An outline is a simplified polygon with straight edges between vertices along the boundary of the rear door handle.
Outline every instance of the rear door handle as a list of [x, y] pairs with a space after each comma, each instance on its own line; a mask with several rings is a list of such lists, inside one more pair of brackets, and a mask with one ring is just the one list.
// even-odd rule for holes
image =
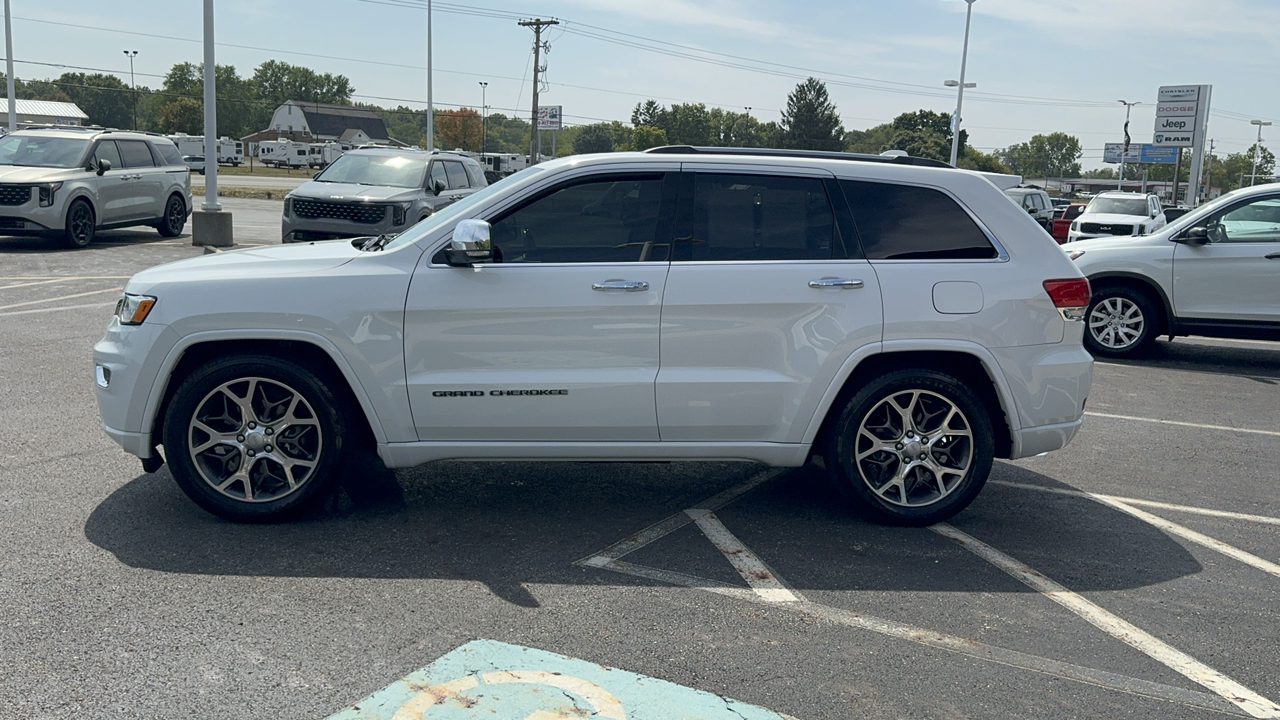
[[864, 286], [863, 280], [854, 279], [831, 277], [826, 277], [815, 280], [809, 280], [809, 287], [818, 289], [825, 288], [858, 289]]
[[649, 283], [645, 281], [607, 280], [602, 282], [594, 283], [591, 289], [600, 291], [619, 290], [634, 292], [647, 291], [649, 288]]
[[1266, 259], [1280, 259], [1280, 252], [1274, 252], [1276, 253], [1272, 253], [1265, 256]]

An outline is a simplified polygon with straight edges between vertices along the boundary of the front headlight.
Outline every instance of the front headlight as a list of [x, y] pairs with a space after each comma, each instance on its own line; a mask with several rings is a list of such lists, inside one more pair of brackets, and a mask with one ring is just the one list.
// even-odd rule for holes
[[283, 210], [283, 215], [288, 216], [292, 213], [292, 197], [287, 196], [284, 201]]
[[139, 325], [143, 323], [158, 299], [152, 296], [123, 293], [118, 301], [116, 306], [115, 315], [122, 325]]
[[40, 207], [48, 207], [53, 205], [56, 193], [62, 186], [63, 182], [53, 182], [51, 183], [44, 183], [37, 186], [39, 193], [39, 203]]
[[412, 203], [399, 203], [392, 206], [392, 219], [393, 225], [399, 226], [405, 224], [408, 213], [412, 206]]

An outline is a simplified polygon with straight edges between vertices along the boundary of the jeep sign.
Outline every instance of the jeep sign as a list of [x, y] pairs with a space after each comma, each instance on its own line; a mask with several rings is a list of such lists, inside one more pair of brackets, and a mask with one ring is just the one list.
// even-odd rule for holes
[[1189, 133], [1194, 131], [1196, 117], [1156, 117], [1155, 129], [1156, 133], [1166, 132], [1164, 133]]

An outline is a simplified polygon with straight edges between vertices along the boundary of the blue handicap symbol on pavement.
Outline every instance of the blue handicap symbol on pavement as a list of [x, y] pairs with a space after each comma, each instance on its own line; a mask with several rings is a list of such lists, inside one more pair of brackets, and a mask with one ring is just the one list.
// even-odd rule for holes
[[665, 681], [540, 650], [484, 639], [467, 643], [417, 671], [327, 719], [332, 720], [464, 720], [479, 718], [506, 720], [548, 720], [591, 717], [612, 720], [795, 720], [771, 711]]

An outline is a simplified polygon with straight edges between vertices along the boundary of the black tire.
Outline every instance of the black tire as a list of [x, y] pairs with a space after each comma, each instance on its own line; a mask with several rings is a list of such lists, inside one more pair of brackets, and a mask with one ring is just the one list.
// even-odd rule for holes
[[[973, 391], [952, 375], [928, 369], [907, 369], [888, 373], [869, 382], [848, 400], [827, 437], [823, 463], [837, 491], [872, 521], [893, 525], [924, 526], [947, 520], [969, 505], [985, 485], [994, 457], [994, 432], [987, 407]], [[904, 422], [903, 410], [913, 418], [910, 425]]]
[[1135, 288], [1119, 285], [1102, 287], [1094, 291], [1085, 316], [1085, 345], [1092, 355], [1113, 358], [1126, 358], [1139, 357], [1149, 352], [1159, 333], [1158, 309], [1148, 295]]
[[68, 207], [63, 235], [63, 241], [66, 246], [76, 249], [84, 248], [93, 241], [96, 231], [96, 216], [90, 203], [82, 198], [73, 201]]
[[190, 498], [208, 512], [236, 522], [266, 522], [287, 519], [322, 502], [330, 494], [343, 464], [347, 440], [346, 407], [313, 372], [295, 363], [268, 356], [235, 356], [203, 365], [180, 383], [169, 405], [162, 432], [166, 460], [177, 483]]
[[187, 209], [185, 201], [179, 195], [173, 194], [167, 201], [163, 215], [156, 227], [160, 235], [167, 238], [178, 237], [184, 228], [187, 217]]

